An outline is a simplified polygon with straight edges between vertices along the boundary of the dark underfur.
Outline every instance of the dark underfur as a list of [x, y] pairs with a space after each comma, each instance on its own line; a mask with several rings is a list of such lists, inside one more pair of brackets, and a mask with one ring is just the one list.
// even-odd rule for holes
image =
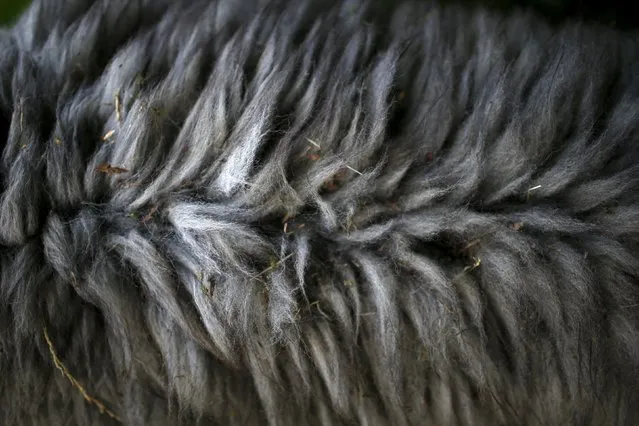
[[176, 425], [354, 425], [633, 425], [639, 413], [639, 34], [576, 21], [549, 25], [536, 16], [514, 10], [504, 14], [479, 8], [418, 2], [346, 1], [37, 0], [14, 27], [0, 32], [0, 425]]

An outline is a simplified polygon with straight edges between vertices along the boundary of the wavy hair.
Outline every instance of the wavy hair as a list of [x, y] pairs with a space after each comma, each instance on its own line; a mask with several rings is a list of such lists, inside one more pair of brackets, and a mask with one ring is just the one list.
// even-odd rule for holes
[[37, 0], [13, 27], [0, 31], [0, 418], [2, 425], [216, 425], [559, 425], [634, 424], [639, 408], [639, 34], [575, 21], [551, 27], [538, 17], [518, 10], [502, 14], [475, 8], [415, 1], [231, 0]]

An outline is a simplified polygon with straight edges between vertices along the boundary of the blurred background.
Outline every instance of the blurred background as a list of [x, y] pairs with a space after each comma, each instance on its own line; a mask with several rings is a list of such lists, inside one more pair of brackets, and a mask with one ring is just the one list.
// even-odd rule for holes
[[[639, 21], [639, 14], [634, 13], [635, 2], [630, 0], [439, 0], [443, 3], [454, 3], [468, 5], [482, 5], [493, 9], [506, 10], [516, 7], [527, 7], [555, 22], [559, 22], [567, 18], [573, 18], [580, 17], [590, 21], [594, 21], [607, 25], [622, 28], [638, 27]], [[10, 25], [28, 5], [31, 0], [0, 0], [0, 25]], [[392, 3], [396, 0], [383, 0]], [[239, 2], [243, 0], [233, 0]]]
[[0, 25], [8, 25], [27, 7], [31, 0], [0, 0]]

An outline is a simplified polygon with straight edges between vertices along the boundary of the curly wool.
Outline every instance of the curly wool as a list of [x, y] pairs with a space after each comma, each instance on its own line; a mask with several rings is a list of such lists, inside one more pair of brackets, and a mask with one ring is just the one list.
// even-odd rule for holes
[[396, 2], [355, 1], [39, 0], [12, 29], [0, 31], [0, 182], [0, 425], [214, 425], [497, 425], [633, 425], [639, 406], [639, 35], [575, 22], [553, 27], [526, 13], [495, 14], [481, 10], [408, 1]]

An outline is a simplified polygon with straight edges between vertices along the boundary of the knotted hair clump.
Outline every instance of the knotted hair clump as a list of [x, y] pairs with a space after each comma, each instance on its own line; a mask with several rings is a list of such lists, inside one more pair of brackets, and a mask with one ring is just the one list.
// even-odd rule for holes
[[576, 22], [554, 27], [525, 12], [500, 13], [414, 1], [142, 0], [37, 0], [13, 28], [0, 31], [0, 337], [0, 424], [7, 425], [354, 425], [613, 425], [632, 424], [639, 412], [639, 35]]

